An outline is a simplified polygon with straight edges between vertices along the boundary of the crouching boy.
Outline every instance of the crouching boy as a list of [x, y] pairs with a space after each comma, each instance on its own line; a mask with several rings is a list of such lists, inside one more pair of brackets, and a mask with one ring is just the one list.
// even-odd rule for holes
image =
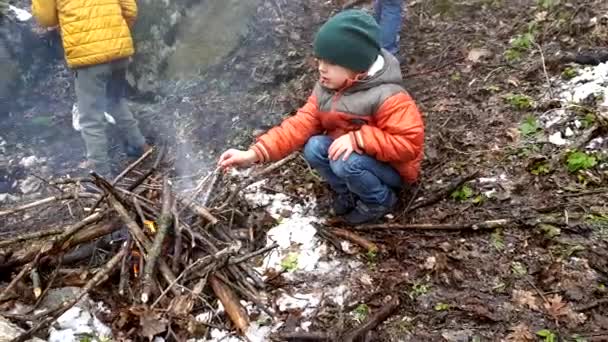
[[395, 57], [380, 47], [380, 28], [371, 16], [360, 10], [348, 10], [335, 15], [321, 27], [314, 40], [314, 53], [318, 60], [319, 79], [306, 104], [294, 115], [258, 138], [256, 143], [246, 151], [231, 149], [221, 155], [219, 165], [225, 168], [279, 160], [304, 145], [304, 157], [322, 176], [336, 193], [336, 198], [333, 202], [334, 211], [349, 223], [358, 224], [377, 220], [392, 210], [397, 202], [397, 190], [417, 180], [423, 152], [424, 130], [421, 116], [414, 102], [401, 85], [402, 77], [398, 62]]

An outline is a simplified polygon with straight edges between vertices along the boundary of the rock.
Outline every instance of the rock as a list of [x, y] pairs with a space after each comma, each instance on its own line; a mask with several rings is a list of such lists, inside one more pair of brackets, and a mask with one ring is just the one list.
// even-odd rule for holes
[[[46, 308], [52, 308], [57, 306], [64, 302], [73, 298], [77, 295], [81, 288], [75, 287], [64, 287], [62, 288], [56, 288], [50, 289], [45, 297], [44, 297], [40, 306]], [[89, 296], [86, 296], [82, 299], [86, 300]]]
[[[0, 316], [0, 342], [8, 342], [15, 338], [24, 332], [24, 330], [13, 324], [4, 318]], [[37, 338], [33, 338], [27, 341], [36, 342], [44, 342], [44, 340]]]
[[558, 131], [550, 136], [549, 137], [549, 142], [553, 144], [558, 146], [562, 146], [568, 143], [568, 140], [567, 140], [562, 137], [562, 133]]
[[199, 71], [223, 59], [239, 45], [248, 25], [256, 10], [259, 0], [251, 1], [240, 1], [236, 0], [218, 1], [205, 0], [197, 2], [189, 0], [140, 0], [138, 4], [139, 10], [137, 22], [133, 31], [133, 39], [137, 42], [136, 51], [128, 76], [129, 83], [140, 93], [157, 93], [161, 88], [161, 81], [166, 78], [197, 75]]

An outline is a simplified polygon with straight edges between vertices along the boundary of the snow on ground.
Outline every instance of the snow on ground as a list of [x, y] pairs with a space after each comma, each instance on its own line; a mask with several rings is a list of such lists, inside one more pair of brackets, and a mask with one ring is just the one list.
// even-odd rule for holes
[[[584, 101], [594, 95], [602, 115], [608, 116], [608, 62], [596, 66], [580, 67], [576, 69], [577, 75], [571, 79], [566, 81], [553, 81], [559, 83], [557, 98], [562, 104], [562, 108], [558, 108], [547, 111], [540, 116], [540, 122], [544, 128], [551, 131], [548, 137], [548, 142], [557, 146], [567, 146], [573, 142], [576, 137], [581, 135], [584, 130], [589, 128], [589, 123], [583, 123], [581, 118], [576, 116], [575, 111]], [[587, 150], [594, 151], [599, 151], [603, 148], [607, 148], [605, 138], [599, 137], [590, 142], [586, 147]]]

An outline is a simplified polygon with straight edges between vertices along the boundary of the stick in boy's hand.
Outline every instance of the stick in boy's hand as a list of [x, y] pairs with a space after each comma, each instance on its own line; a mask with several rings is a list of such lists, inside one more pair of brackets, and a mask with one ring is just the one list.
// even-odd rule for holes
[[247, 167], [253, 164], [259, 159], [253, 150], [244, 151], [236, 149], [229, 149], [222, 154], [219, 159], [218, 165], [224, 169], [227, 169], [233, 167]]

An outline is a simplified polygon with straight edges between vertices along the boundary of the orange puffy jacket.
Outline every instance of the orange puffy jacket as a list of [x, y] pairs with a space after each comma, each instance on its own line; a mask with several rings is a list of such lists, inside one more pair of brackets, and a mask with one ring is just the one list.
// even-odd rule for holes
[[329, 90], [317, 84], [306, 104], [294, 115], [258, 138], [256, 143], [251, 147], [257, 155], [260, 162], [279, 160], [295, 150], [301, 148], [312, 135], [325, 134], [335, 138], [348, 133], [361, 150], [380, 161], [387, 162], [395, 168], [406, 182], [412, 183], [417, 180], [423, 155], [424, 127], [421, 115], [410, 95], [401, 86], [402, 78], [398, 61], [389, 53], [383, 50], [381, 55], [384, 62], [381, 70], [368, 77], [350, 82], [346, 87], [338, 91]]

